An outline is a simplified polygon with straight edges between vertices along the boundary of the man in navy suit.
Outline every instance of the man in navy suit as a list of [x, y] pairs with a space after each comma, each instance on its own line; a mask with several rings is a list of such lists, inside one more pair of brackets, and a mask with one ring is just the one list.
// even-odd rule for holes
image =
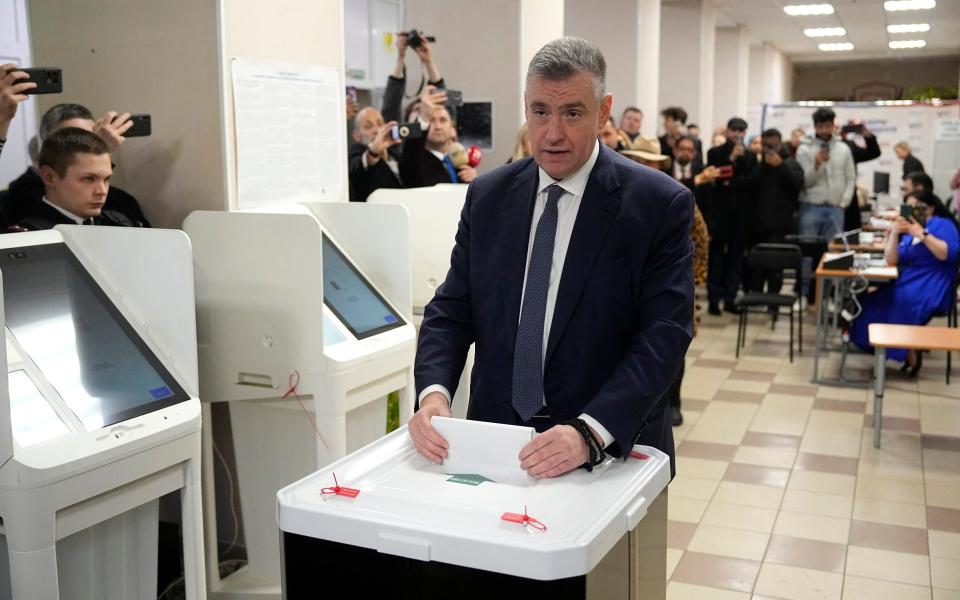
[[533, 477], [554, 477], [581, 466], [591, 468], [606, 454], [627, 458], [634, 442], [654, 446], [673, 456], [674, 445], [664, 394], [678, 373], [692, 335], [693, 295], [691, 230], [693, 198], [688, 190], [669, 176], [626, 159], [597, 142], [598, 131], [608, 119], [613, 97], [605, 92], [605, 60], [597, 47], [584, 40], [565, 36], [542, 47], [529, 64], [524, 97], [533, 157], [510, 163], [476, 179], [468, 190], [447, 277], [426, 309], [416, 356], [415, 374], [419, 406], [408, 427], [419, 453], [440, 464], [447, 454], [447, 442], [430, 426], [432, 416], [446, 416], [471, 343], [477, 343], [468, 419], [533, 426], [540, 433], [518, 456], [522, 466]]

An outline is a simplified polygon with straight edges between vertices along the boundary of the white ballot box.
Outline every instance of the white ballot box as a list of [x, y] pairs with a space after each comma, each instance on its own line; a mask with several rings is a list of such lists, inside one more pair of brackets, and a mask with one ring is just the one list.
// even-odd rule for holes
[[57, 598], [111, 600], [157, 597], [158, 498], [177, 491], [181, 500], [186, 599], [205, 599], [200, 486], [201, 407], [198, 397], [197, 357], [191, 249], [188, 238], [181, 231], [60, 225], [56, 230], [0, 235], [0, 271], [2, 275], [0, 318], [5, 336], [0, 353], [8, 368], [0, 374], [0, 511], [4, 533], [0, 540], [0, 598], [53, 600]]
[[397, 599], [444, 598], [579, 598], [632, 599], [665, 597], [667, 487], [670, 477], [669, 456], [651, 447], [635, 446], [627, 462], [610, 459], [589, 473], [581, 468], [557, 478], [515, 485], [495, 482], [473, 473], [452, 473], [417, 454], [405, 427], [281, 490], [278, 494], [278, 517], [283, 557], [283, 592], [286, 599], [314, 597], [326, 589], [356, 586], [361, 596]]

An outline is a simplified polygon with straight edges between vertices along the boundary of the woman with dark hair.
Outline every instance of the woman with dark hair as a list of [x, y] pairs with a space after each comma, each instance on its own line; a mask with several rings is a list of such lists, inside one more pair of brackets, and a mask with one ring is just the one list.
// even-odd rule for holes
[[[887, 263], [900, 268], [897, 280], [862, 298], [863, 312], [853, 321], [850, 333], [851, 341], [869, 352], [868, 325], [873, 322], [912, 325], [925, 325], [937, 312], [946, 312], [952, 302], [956, 302], [955, 284], [960, 256], [960, 226], [937, 197], [926, 191], [916, 191], [906, 195], [905, 202], [914, 207], [914, 215], [907, 218], [900, 216], [891, 225], [888, 231], [884, 257]], [[887, 349], [887, 358], [906, 362], [904, 369], [911, 367], [910, 376], [915, 376], [922, 364], [921, 354], [903, 349]]]

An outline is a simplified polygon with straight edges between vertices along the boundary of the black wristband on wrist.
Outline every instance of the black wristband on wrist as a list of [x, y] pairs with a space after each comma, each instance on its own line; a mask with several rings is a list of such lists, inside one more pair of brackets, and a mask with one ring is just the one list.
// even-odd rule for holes
[[588, 461], [580, 467], [585, 468], [588, 472], [592, 472], [594, 466], [601, 464], [606, 457], [606, 453], [600, 443], [594, 437], [585, 421], [579, 418], [563, 421], [561, 424], [573, 427], [582, 437], [588, 449], [589, 453]]

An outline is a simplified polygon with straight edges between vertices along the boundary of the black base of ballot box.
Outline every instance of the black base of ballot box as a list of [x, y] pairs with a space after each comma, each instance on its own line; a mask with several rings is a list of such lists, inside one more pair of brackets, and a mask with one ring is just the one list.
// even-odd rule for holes
[[550, 581], [537, 580], [433, 561], [423, 561], [382, 553], [375, 550], [283, 532], [281, 538], [283, 581], [283, 599], [290, 600], [322, 598], [334, 590], [342, 590], [337, 596], [356, 594], [356, 598], [388, 598], [392, 600], [484, 600], [512, 598], [562, 600], [663, 600], [666, 595], [666, 559], [667, 493], [665, 489], [652, 504], [646, 516], [634, 530], [624, 536], [589, 574]]

